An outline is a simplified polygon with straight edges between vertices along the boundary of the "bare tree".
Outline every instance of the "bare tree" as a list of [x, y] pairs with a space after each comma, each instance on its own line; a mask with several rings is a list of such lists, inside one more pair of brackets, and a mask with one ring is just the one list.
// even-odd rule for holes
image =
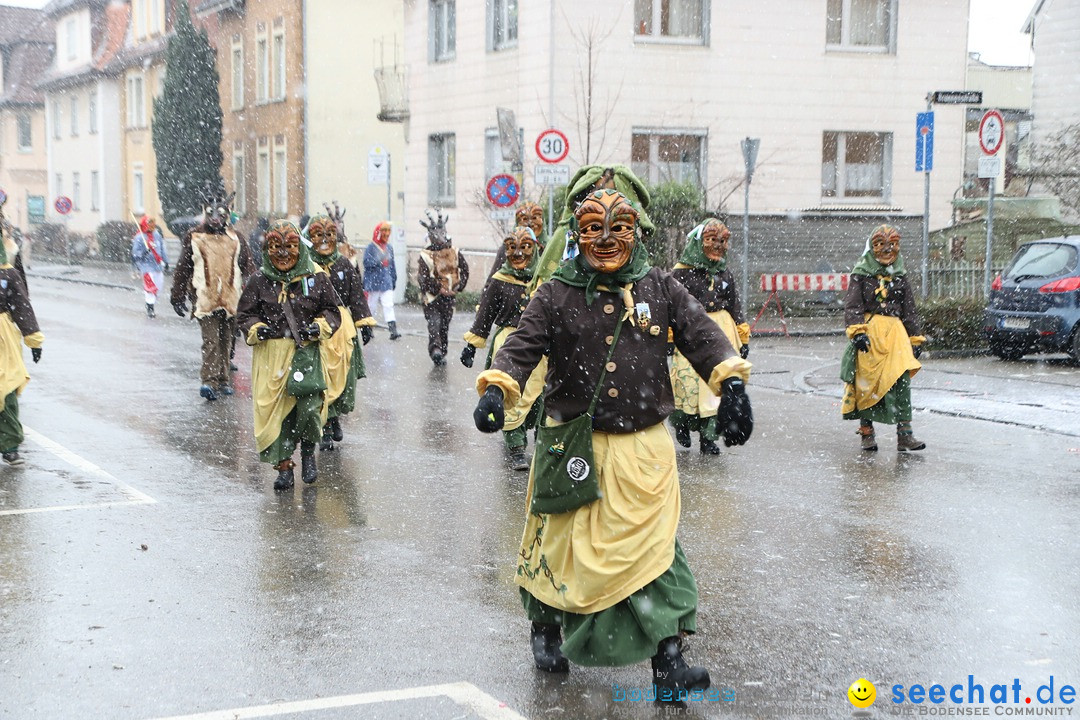
[[1080, 122], [1063, 127], [1047, 136], [1045, 140], [1033, 144], [1031, 151], [1031, 171], [1027, 173], [1031, 181], [1039, 184], [1060, 200], [1064, 215], [1071, 220], [1080, 219]]
[[573, 115], [563, 114], [577, 128], [583, 144], [582, 166], [598, 162], [603, 155], [611, 127], [607, 119], [620, 100], [623, 84], [622, 78], [615, 87], [598, 86], [597, 73], [602, 57], [602, 46], [614, 31], [615, 23], [606, 23], [602, 26], [596, 17], [583, 27], [574, 25], [564, 14], [564, 23], [579, 50], [577, 54], [577, 75], [573, 86], [574, 108]]

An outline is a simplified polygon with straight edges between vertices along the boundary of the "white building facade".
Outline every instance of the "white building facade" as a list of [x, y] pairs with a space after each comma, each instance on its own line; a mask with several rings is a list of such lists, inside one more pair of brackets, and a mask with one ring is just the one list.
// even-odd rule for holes
[[[782, 215], [846, 213], [922, 216], [924, 175], [915, 172], [916, 114], [925, 110], [929, 91], [965, 89], [968, 0], [819, 0], [631, 0], [584, 5], [570, 0], [523, 2], [519, 0], [420, 0], [405, 4], [405, 37], [428, 39], [407, 44], [410, 118], [404, 204], [418, 216], [421, 208], [439, 205], [451, 211], [450, 233], [459, 247], [492, 249], [497, 237], [483, 189], [493, 173], [511, 170], [498, 153], [496, 107], [512, 109], [524, 138], [523, 198], [537, 200], [540, 194], [532, 182], [537, 134], [555, 126], [569, 137], [569, 172], [584, 163], [629, 164], [646, 181], [691, 180], [704, 187], [709, 210], [742, 214], [744, 164], [739, 142], [747, 136], [762, 140], [750, 200], [752, 213]], [[951, 196], [963, 180], [964, 108], [939, 105], [936, 114], [930, 227], [949, 223]], [[407, 220], [411, 246], [419, 242], [420, 227]]]

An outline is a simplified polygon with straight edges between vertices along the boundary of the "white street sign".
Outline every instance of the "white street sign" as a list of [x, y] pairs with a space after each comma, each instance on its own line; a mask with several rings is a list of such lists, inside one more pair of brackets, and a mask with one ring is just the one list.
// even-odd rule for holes
[[368, 161], [368, 183], [375, 185], [384, 185], [388, 183], [389, 179], [389, 155], [386, 150], [378, 146], [373, 146], [369, 152]]
[[1001, 160], [1000, 156], [994, 155], [980, 157], [978, 161], [978, 179], [986, 179], [997, 178], [1001, 173]]
[[570, 179], [569, 166], [565, 165], [536, 165], [534, 168], [534, 184], [538, 185], [553, 186], [567, 185]]
[[509, 221], [514, 219], [514, 210], [509, 208], [488, 211], [490, 219], [498, 221]]

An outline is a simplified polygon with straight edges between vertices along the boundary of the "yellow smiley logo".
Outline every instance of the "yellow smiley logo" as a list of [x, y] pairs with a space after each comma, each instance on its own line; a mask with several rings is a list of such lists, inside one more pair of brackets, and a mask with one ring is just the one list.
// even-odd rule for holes
[[848, 698], [852, 705], [858, 708], [866, 708], [873, 704], [876, 698], [876, 690], [873, 684], [861, 677], [851, 685], [848, 690]]

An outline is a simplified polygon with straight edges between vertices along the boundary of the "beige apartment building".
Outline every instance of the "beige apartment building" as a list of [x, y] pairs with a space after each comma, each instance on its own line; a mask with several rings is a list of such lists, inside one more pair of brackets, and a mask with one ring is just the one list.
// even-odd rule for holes
[[202, 22], [216, 51], [223, 119], [223, 176], [227, 189], [236, 191], [234, 207], [241, 218], [237, 226], [249, 235], [259, 218], [297, 218], [307, 211], [305, 172], [305, 139], [304, 32], [301, 0], [262, 0], [253, 3], [240, 0], [204, 0], [193, 6], [198, 19]]
[[49, 65], [52, 57], [53, 27], [42, 11], [0, 5], [0, 187], [8, 197], [3, 210], [8, 221], [25, 230], [30, 223], [43, 223], [47, 189], [44, 95], [35, 87], [39, 78]]
[[[492, 250], [498, 233], [483, 191], [493, 173], [512, 171], [500, 153], [496, 108], [513, 109], [524, 143], [522, 198], [540, 199], [541, 190], [532, 184], [538, 134], [547, 128], [559, 128], [569, 139], [569, 172], [585, 162], [629, 164], [646, 181], [690, 180], [705, 189], [709, 209], [732, 213], [736, 248], [740, 241], [744, 164], [739, 141], [747, 137], [761, 138], [757, 169], [750, 189], [752, 271], [805, 272], [848, 266], [862, 250], [862, 240], [874, 224], [888, 219], [905, 227], [905, 254], [917, 252], [923, 205], [924, 176], [915, 172], [916, 114], [925, 110], [929, 91], [965, 89], [968, 1], [920, 0], [892, 0], [793, 2], [789, 0], [643, 0], [585, 5], [569, 0], [461, 2], [454, 0], [405, 3], [405, 36], [423, 40], [406, 44], [410, 118], [406, 165], [405, 206], [413, 216], [434, 204], [450, 210], [450, 232], [459, 247]], [[931, 228], [950, 222], [952, 196], [963, 180], [964, 108], [940, 105], [936, 110]], [[419, 242], [420, 229], [407, 218], [411, 246]]]

